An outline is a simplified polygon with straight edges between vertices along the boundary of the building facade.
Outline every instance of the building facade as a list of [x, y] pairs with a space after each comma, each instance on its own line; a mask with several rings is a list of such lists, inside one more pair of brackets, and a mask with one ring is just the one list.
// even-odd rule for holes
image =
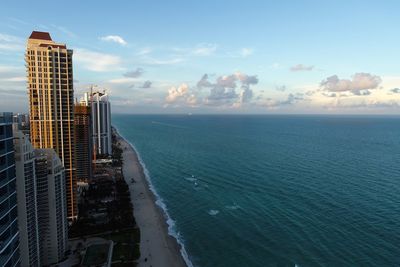
[[77, 156], [76, 159], [76, 171], [77, 181], [84, 181], [86, 182], [90, 180], [92, 176], [92, 144], [91, 121], [91, 116], [90, 107], [84, 104], [76, 103], [74, 107], [74, 115], [75, 139], [76, 149], [75, 151]]
[[15, 165], [13, 139], [12, 125], [13, 119], [12, 113], [0, 113], [0, 266], [11, 267], [20, 265], [19, 240], [19, 235], [17, 215], [18, 215], [17, 206], [16, 180]]
[[91, 108], [92, 122], [93, 148], [98, 155], [112, 155], [112, 148], [111, 115], [111, 106], [108, 97], [107, 93], [95, 92], [85, 93], [84, 97], [81, 103], [83, 103]]
[[16, 124], [14, 124], [14, 142], [15, 158], [16, 172], [17, 194], [18, 221], [20, 236], [20, 244], [21, 266], [25, 267], [32, 266], [40, 266], [39, 239], [37, 209], [37, 190], [35, 170], [35, 160], [33, 148], [28, 139], [18, 128]]
[[38, 210], [39, 238], [40, 254], [41, 264], [45, 266], [57, 263], [65, 259], [65, 254], [67, 249], [68, 235], [67, 203], [66, 196], [65, 172], [61, 161], [56, 152], [52, 149], [35, 149], [35, 165], [37, 184], [37, 202]]
[[30, 133], [29, 128], [29, 114], [22, 114], [18, 113], [13, 115], [13, 129], [16, 129], [20, 131], [24, 134], [29, 138]]
[[72, 56], [73, 51], [67, 48], [65, 44], [57, 43], [52, 40], [49, 33], [33, 31], [27, 42], [26, 58], [26, 62], [28, 77], [28, 85], [30, 116], [30, 134], [31, 142], [34, 148], [52, 148], [56, 151], [62, 162], [65, 169], [66, 186], [67, 190], [68, 216], [71, 220], [77, 217], [75, 160], [74, 125], [74, 119], [73, 102], [74, 98], [73, 81]]

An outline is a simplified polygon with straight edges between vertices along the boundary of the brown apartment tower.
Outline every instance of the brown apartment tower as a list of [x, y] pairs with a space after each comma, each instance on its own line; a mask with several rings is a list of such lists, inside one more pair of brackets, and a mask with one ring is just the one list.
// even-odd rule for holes
[[73, 219], [77, 218], [76, 186], [76, 174], [74, 154], [75, 150], [74, 135], [74, 101], [72, 57], [73, 51], [67, 48], [65, 44], [53, 42], [49, 33], [43, 32], [33, 31], [28, 40], [26, 54], [26, 62], [28, 77], [28, 86], [30, 113], [30, 132], [31, 142], [34, 148], [52, 148], [56, 151], [64, 166], [65, 170], [67, 209], [68, 218]]
[[76, 159], [76, 173], [77, 181], [82, 181], [87, 182], [91, 179], [92, 175], [92, 149], [91, 118], [91, 112], [90, 107], [80, 103], [75, 103], [74, 109], [75, 145], [75, 152], [77, 156]]

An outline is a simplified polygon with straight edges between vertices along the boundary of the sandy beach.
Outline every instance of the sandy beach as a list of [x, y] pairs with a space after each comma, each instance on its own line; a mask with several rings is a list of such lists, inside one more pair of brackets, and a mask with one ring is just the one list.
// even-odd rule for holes
[[[130, 188], [131, 195], [131, 199], [133, 203], [134, 211], [134, 216], [141, 233], [140, 249], [141, 255], [138, 266], [141, 267], [167, 267], [172, 266], [174, 267], [187, 266], [180, 252], [181, 247], [173, 237], [168, 234], [168, 226], [162, 211], [155, 203], [155, 195], [150, 191], [149, 186], [144, 174], [143, 169], [133, 148], [121, 136], [117, 136], [123, 150], [123, 171], [125, 179]], [[133, 178], [135, 182], [130, 181]]]

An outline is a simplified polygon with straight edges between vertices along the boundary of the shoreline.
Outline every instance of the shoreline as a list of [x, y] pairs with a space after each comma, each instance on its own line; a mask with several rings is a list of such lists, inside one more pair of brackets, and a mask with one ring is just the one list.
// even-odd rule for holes
[[[187, 253], [182, 246], [174, 236], [170, 235], [169, 231], [169, 227], [165, 213], [156, 202], [157, 200], [146, 177], [145, 172], [137, 153], [133, 146], [124, 138], [120, 134], [114, 126], [115, 134], [123, 152], [123, 170], [124, 178], [129, 187], [133, 207], [133, 211], [136, 223], [140, 230], [140, 249], [141, 255], [138, 261], [138, 267], [158, 267], [167, 266], [186, 267], [192, 264], [186, 262], [183, 256]], [[132, 178], [136, 181], [132, 183]]]

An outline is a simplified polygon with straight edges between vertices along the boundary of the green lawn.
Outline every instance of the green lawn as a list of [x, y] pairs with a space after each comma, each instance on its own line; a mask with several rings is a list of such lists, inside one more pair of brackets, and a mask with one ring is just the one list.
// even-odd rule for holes
[[83, 261], [82, 266], [86, 266], [101, 265], [106, 263], [108, 255], [109, 249], [110, 244], [95, 244], [90, 246], [89, 246], [86, 251]]

